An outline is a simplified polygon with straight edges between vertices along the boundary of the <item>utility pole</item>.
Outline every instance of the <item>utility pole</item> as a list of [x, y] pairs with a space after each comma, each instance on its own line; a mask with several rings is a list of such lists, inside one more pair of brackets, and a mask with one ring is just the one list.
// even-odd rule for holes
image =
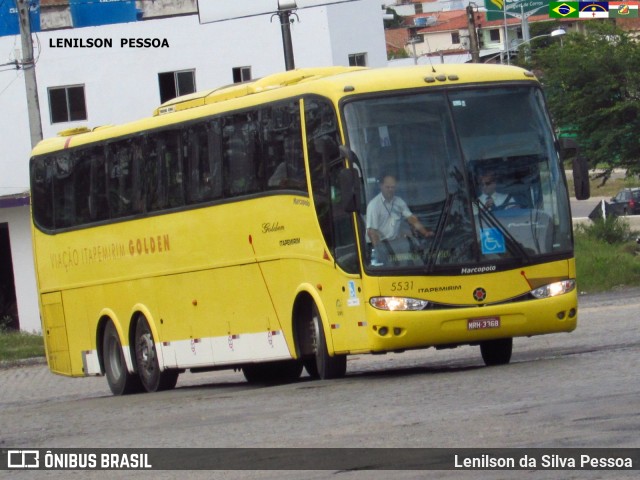
[[418, 63], [418, 59], [416, 51], [416, 47], [417, 39], [414, 37], [409, 40], [409, 44], [410, 43], [412, 47], [412, 51], [413, 55], [414, 65], [417, 65]]
[[30, 15], [30, 0], [15, 0], [19, 16], [19, 24], [22, 46], [22, 58], [20, 62], [24, 73], [26, 91], [28, 115], [31, 141], [31, 147], [35, 146], [43, 137], [36, 78], [35, 65], [33, 54], [33, 46], [31, 34]]
[[480, 55], [477, 34], [476, 30], [475, 17], [474, 11], [473, 4], [470, 3], [466, 8], [467, 17], [468, 23], [469, 36], [470, 46], [470, 51], [472, 58], [472, 63], [480, 63]]
[[[291, 33], [290, 25], [291, 23], [292, 8], [288, 6], [280, 7], [277, 14], [280, 20], [283, 44], [285, 64], [285, 67], [287, 71], [295, 69], [295, 65]], [[295, 5], [294, 1], [293, 5]]]

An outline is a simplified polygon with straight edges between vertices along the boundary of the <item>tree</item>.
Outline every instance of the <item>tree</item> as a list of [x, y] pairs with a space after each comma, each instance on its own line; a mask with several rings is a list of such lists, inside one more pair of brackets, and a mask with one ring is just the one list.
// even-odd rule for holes
[[405, 49], [399, 48], [390, 48], [392, 49], [388, 49], [387, 55], [387, 59], [389, 60], [398, 59], [409, 58], [409, 54], [408, 53]]
[[640, 174], [640, 142], [638, 136], [640, 125], [640, 44], [628, 34], [609, 22], [589, 21], [587, 27], [587, 35], [572, 33], [563, 37], [562, 43], [556, 42], [547, 48], [535, 50], [531, 66], [536, 72], [544, 85], [551, 113], [557, 126], [574, 130], [578, 135], [579, 142], [592, 167], [598, 166], [605, 169], [602, 177], [605, 182], [614, 168], [624, 168], [630, 174]]
[[394, 9], [390, 8], [386, 8], [385, 13], [388, 15], [392, 15], [394, 19], [388, 19], [390, 20], [385, 19], [383, 23], [385, 29], [395, 28], [399, 28], [404, 26], [404, 20], [402, 16], [398, 15]]

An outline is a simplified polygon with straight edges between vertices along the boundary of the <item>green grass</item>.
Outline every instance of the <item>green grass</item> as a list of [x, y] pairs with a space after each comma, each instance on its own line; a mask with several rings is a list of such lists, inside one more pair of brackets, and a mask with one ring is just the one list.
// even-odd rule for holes
[[[622, 286], [640, 286], [640, 245], [636, 244], [635, 239], [640, 236], [640, 232], [631, 231], [628, 224], [621, 218], [610, 217], [605, 224], [601, 222], [597, 224], [590, 223], [585, 226], [578, 226], [575, 231], [575, 250], [578, 287], [580, 291], [590, 293], [607, 291]], [[622, 188], [640, 187], [640, 178], [636, 176], [627, 178], [619, 174], [615, 174], [602, 186], [602, 179], [594, 179], [592, 174], [590, 179], [591, 197], [614, 197]], [[569, 178], [569, 192], [573, 193], [573, 181]]]
[[640, 286], [640, 247], [635, 240], [640, 233], [631, 231], [628, 225], [623, 219], [616, 217], [609, 217], [606, 222], [598, 222], [584, 226], [578, 226], [575, 231], [575, 248], [576, 266], [579, 291], [590, 293], [607, 291], [622, 286], [631, 287]]
[[44, 357], [44, 343], [42, 335], [14, 331], [0, 330], [0, 361], [12, 361], [35, 357]]

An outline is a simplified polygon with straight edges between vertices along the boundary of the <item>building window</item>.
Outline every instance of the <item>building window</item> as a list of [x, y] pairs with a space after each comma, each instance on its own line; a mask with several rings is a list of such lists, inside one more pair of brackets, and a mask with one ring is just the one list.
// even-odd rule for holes
[[452, 45], [453, 44], [460, 44], [460, 36], [459, 32], [451, 32]]
[[70, 86], [49, 88], [48, 92], [50, 107], [51, 123], [58, 123], [83, 120], [87, 120], [87, 115], [84, 88], [84, 85]]
[[422, 14], [423, 12], [423, 5], [420, 3], [415, 3], [414, 6], [415, 14]]
[[181, 70], [183, 71], [166, 72], [158, 74], [161, 103], [163, 103], [177, 97], [195, 92], [195, 70]]
[[367, 66], [367, 54], [365, 53], [359, 53], [355, 54], [349, 54], [349, 66]]
[[493, 42], [500, 42], [500, 30], [498, 29], [492, 29], [489, 31], [490, 39]]
[[251, 67], [247, 66], [243, 67], [236, 67], [232, 69], [233, 79], [233, 83], [239, 83], [251, 80]]

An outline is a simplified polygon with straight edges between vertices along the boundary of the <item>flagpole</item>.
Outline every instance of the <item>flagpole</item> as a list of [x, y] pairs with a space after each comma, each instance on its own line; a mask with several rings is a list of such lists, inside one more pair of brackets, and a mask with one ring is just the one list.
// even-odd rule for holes
[[510, 57], [508, 41], [508, 34], [507, 17], [506, 8], [507, 4], [507, 0], [503, 0], [503, 5], [504, 27], [504, 39], [505, 53], [507, 60], [507, 65], [510, 65]]

